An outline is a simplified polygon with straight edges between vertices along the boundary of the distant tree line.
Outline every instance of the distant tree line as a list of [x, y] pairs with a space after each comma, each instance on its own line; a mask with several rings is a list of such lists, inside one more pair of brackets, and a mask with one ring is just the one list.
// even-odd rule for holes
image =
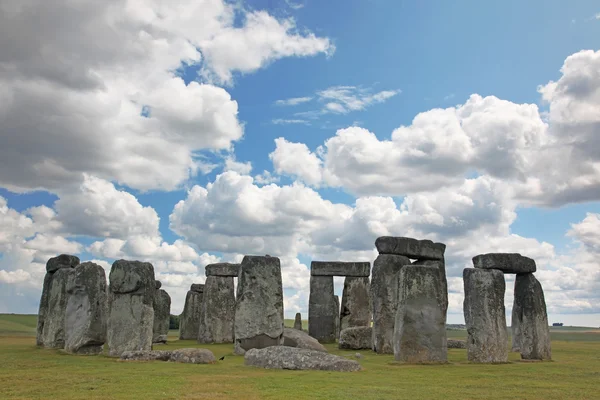
[[169, 328], [171, 330], [175, 330], [179, 329], [179, 323], [180, 317], [177, 315], [170, 315]]

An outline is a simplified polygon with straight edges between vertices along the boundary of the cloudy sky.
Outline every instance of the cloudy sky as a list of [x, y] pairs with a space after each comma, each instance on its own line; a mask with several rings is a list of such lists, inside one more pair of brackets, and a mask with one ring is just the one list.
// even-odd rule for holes
[[[519, 252], [535, 259], [552, 323], [600, 326], [600, 8], [597, 1], [508, 0], [503, 2], [378, 0], [266, 0], [240, 1], [208, 0], [55, 0], [0, 0], [0, 312], [36, 313], [47, 259], [63, 252], [107, 267], [118, 258], [150, 261], [173, 302], [172, 313], [180, 313], [189, 284], [204, 282], [204, 265], [220, 261], [239, 262], [245, 253], [281, 257], [286, 316], [307, 312], [310, 260], [374, 261], [376, 236], [406, 236], [445, 242], [449, 284], [449, 323], [462, 323], [462, 269], [472, 266], [471, 257], [485, 252]], [[506, 308], [510, 318], [514, 278], [507, 276]], [[341, 294], [343, 279], [336, 279], [336, 291]]]

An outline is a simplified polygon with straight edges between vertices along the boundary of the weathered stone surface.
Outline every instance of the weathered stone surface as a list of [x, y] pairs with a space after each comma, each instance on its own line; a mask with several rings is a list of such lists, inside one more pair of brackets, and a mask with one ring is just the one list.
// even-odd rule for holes
[[199, 343], [233, 343], [234, 339], [234, 329], [235, 311], [236, 303], [234, 289], [234, 278], [230, 276], [212, 276], [207, 276], [204, 289], [204, 298], [202, 304], [198, 335], [197, 336]]
[[340, 300], [338, 295], [334, 295], [334, 309], [333, 313], [335, 332], [335, 338], [339, 338], [340, 330]]
[[288, 328], [284, 328], [284, 341], [283, 345], [285, 346], [301, 348], [310, 349], [320, 351], [327, 352], [326, 348], [322, 345], [314, 338], [309, 335], [305, 332], [301, 330], [294, 329]]
[[294, 325], [294, 329], [302, 331], [302, 320], [301, 313], [296, 313], [295, 318]]
[[204, 298], [204, 284], [192, 284], [191, 289], [187, 292], [183, 310], [180, 316], [179, 337], [180, 340], [197, 340], [200, 326], [200, 321], [202, 317], [202, 305]]
[[157, 290], [161, 288], [162, 286], [162, 285], [161, 281], [157, 280], [155, 280], [155, 289]]
[[370, 286], [370, 292], [372, 303], [373, 317], [372, 342], [374, 351], [380, 354], [393, 354], [393, 341], [394, 329], [398, 300], [398, 290], [400, 270], [405, 265], [410, 265], [412, 261], [407, 257], [398, 255], [386, 254], [380, 254], [374, 261]]
[[371, 319], [371, 308], [369, 292], [369, 277], [346, 277], [344, 283], [342, 298], [342, 302], [340, 314], [340, 330], [342, 331], [347, 328], [358, 326], [366, 326], [370, 325]]
[[216, 263], [214, 264], [210, 264], [205, 267], [205, 273], [206, 277], [211, 276], [234, 277], [238, 277], [239, 274], [240, 264], [228, 263]]
[[91, 262], [85, 262], [77, 266], [71, 274], [67, 287], [67, 299], [65, 323], [65, 351], [75, 354], [83, 354], [90, 355], [102, 353], [106, 339], [108, 312], [108, 302], [106, 277], [104, 269], [100, 266]]
[[444, 318], [446, 318], [448, 305], [448, 297], [447, 278], [446, 273], [445, 260], [443, 259], [441, 260], [417, 260], [411, 264], [415, 265], [434, 266], [439, 269], [441, 282], [442, 296], [443, 305], [444, 311]]
[[418, 240], [414, 238], [383, 236], [376, 239], [375, 246], [380, 254], [392, 254], [405, 256], [414, 259], [443, 260], [446, 245], [442, 243], [435, 243], [430, 240]]
[[162, 289], [158, 289], [155, 294], [154, 305], [153, 339], [152, 340], [153, 343], [166, 343], [169, 331], [171, 299], [168, 293]]
[[273, 369], [304, 370], [319, 370], [349, 372], [357, 371], [361, 370], [360, 364], [353, 360], [319, 351], [283, 346], [273, 346], [268, 348], [258, 349], [252, 349], [246, 352], [245, 357], [245, 364], [251, 366]]
[[326, 261], [311, 261], [311, 276], [335, 276], [358, 277], [368, 277], [370, 274], [370, 262], [348, 262]]
[[340, 334], [339, 343], [338, 347], [341, 349], [353, 349], [357, 350], [362, 349], [372, 349], [372, 327], [366, 326], [361, 326], [357, 327], [353, 327], [347, 328], [342, 330]]
[[62, 254], [58, 256], [51, 258], [47, 261], [46, 268], [47, 273], [53, 273], [62, 268], [74, 268], [80, 264], [80, 259], [72, 255]]
[[214, 355], [211, 351], [207, 349], [193, 348], [184, 348], [171, 351], [169, 361], [174, 362], [196, 364], [210, 364], [215, 363], [216, 360]]
[[42, 310], [42, 304], [40, 304], [40, 315], [43, 315], [41, 326], [37, 325], [41, 330], [38, 341], [39, 345], [48, 348], [63, 349], [65, 344], [65, 321], [68, 296], [66, 292], [70, 276], [73, 271], [73, 268], [61, 268], [50, 274], [46, 274], [46, 276], [50, 275], [47, 280], [45, 279], [42, 297], [42, 302], [45, 302], [45, 310]]
[[399, 299], [394, 331], [394, 356], [397, 361], [413, 363], [447, 362], [447, 340], [439, 269], [435, 267], [416, 265], [406, 265], [401, 269], [399, 281]]
[[151, 350], [152, 345], [154, 314], [155, 280], [154, 269], [151, 263], [136, 261], [118, 260], [113, 263], [109, 277], [109, 314], [107, 330], [107, 343], [110, 356], [119, 356], [126, 351], [134, 351]]
[[322, 343], [333, 343], [336, 339], [336, 318], [339, 322], [338, 309], [335, 304], [333, 276], [310, 276], [310, 286], [308, 318], [308, 334]]
[[124, 361], [168, 361], [171, 355], [171, 351], [153, 350], [144, 350], [142, 351], [126, 351], [121, 354], [120, 359]]
[[534, 260], [517, 253], [486, 253], [488, 254], [483, 254], [473, 257], [473, 263], [475, 268], [482, 269], [493, 269], [502, 271], [504, 273], [511, 273], [515, 274], [524, 273], [532, 273], [536, 271], [536, 265]]
[[468, 361], [479, 363], [486, 363], [507, 362], [508, 358], [507, 335], [504, 300], [505, 292], [505, 280], [501, 270], [466, 268], [463, 272], [464, 290], [465, 296], [463, 305], [465, 321], [468, 335], [467, 344]]
[[278, 257], [262, 256], [245, 256], [242, 261], [238, 281], [238, 291], [239, 295], [236, 301], [234, 330], [235, 342], [234, 351], [238, 354], [242, 354], [249, 349], [283, 345], [284, 322], [283, 307], [283, 294], [280, 261]]
[[514, 294], [513, 317], [512, 321], [513, 335], [513, 348], [516, 347], [521, 354], [521, 359], [532, 360], [551, 360], [551, 342], [544, 293], [541, 285], [532, 273], [528, 274], [518, 274], [515, 281]]
[[450, 348], [459, 349], [466, 349], [466, 342], [465, 340], [453, 339], [447, 339], [447, 346], [450, 350]]

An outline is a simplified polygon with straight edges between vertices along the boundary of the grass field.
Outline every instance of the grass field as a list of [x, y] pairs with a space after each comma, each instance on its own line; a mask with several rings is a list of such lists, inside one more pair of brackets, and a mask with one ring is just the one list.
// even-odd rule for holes
[[[299, 371], [267, 370], [243, 366], [243, 356], [232, 356], [232, 345], [202, 345], [211, 350], [217, 358], [226, 355], [225, 359], [213, 365], [193, 365], [157, 362], [123, 362], [104, 356], [71, 356], [55, 350], [39, 349], [35, 347], [36, 316], [0, 315], [0, 399], [285, 399], [445, 399], [600, 399], [600, 329], [563, 327], [552, 329], [554, 362], [520, 362], [518, 353], [510, 353], [511, 363], [498, 365], [477, 365], [466, 363], [466, 350], [450, 349], [448, 365], [394, 365], [393, 356], [377, 355], [369, 351], [359, 351], [364, 356], [359, 360], [364, 370], [353, 373], [340, 373], [320, 371]], [[186, 347], [202, 347], [193, 341], [177, 341], [177, 332], [172, 331], [169, 344], [156, 346], [156, 349], [172, 349]], [[353, 358], [356, 351], [340, 351], [333, 345], [327, 345], [331, 353]], [[448, 337], [465, 338], [465, 331], [448, 331]], [[286, 320], [286, 325], [293, 326], [293, 320]]]

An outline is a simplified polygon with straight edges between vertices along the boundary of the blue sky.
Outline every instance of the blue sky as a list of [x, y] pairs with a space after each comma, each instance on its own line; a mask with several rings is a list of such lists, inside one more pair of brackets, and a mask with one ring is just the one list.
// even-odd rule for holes
[[[12, 38], [0, 65], [0, 161], [0, 312], [36, 312], [46, 259], [65, 251], [108, 267], [117, 257], [153, 261], [157, 275], [173, 299], [173, 312], [180, 312], [189, 284], [204, 280], [204, 264], [219, 261], [239, 261], [242, 255], [267, 253], [281, 257], [288, 316], [307, 311], [309, 266], [312, 259], [374, 260], [374, 239], [380, 235], [410, 236], [447, 242], [451, 322], [462, 322], [461, 272], [477, 253], [512, 250], [536, 258], [551, 318], [575, 325], [600, 325], [600, 269], [596, 262], [600, 246], [600, 119], [600, 8], [595, 1], [426, 1], [340, 0], [182, 1], [179, 11], [160, 0], [152, 0], [111, 12], [107, 5], [58, 3], [62, 25], [45, 6], [7, 8], [0, 18], [0, 37]], [[507, 277], [507, 311], [512, 305], [512, 277]], [[46, 24], [29, 23], [40, 17]]]

